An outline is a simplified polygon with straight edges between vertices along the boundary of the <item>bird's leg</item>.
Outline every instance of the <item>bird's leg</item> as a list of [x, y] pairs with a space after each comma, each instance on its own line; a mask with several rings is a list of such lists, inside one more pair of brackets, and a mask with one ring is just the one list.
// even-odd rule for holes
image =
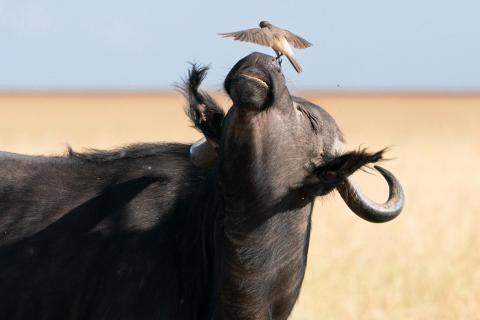
[[276, 50], [274, 50], [276, 54], [276, 60], [278, 61], [280, 65], [282, 64], [282, 60], [281, 58], [283, 55], [284, 54]]

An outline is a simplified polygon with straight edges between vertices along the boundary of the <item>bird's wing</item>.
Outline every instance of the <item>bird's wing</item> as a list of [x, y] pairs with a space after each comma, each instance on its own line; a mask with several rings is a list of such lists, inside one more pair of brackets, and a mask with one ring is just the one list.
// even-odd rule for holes
[[265, 46], [271, 47], [273, 43], [273, 39], [271, 31], [266, 28], [251, 28], [253, 29], [248, 29], [240, 31], [227, 33], [220, 33], [218, 34], [225, 38], [227, 37], [231, 37], [235, 40], [254, 43]]
[[313, 45], [310, 42], [303, 38], [287, 30], [282, 30], [284, 36], [289, 43], [293, 46], [298, 49], [308, 48], [309, 47]]

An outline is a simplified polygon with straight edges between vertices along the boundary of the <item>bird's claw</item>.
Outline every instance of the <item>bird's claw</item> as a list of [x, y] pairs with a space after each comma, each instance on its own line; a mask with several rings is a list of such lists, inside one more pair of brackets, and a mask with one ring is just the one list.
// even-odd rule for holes
[[276, 59], [281, 66], [282, 63], [282, 59], [280, 58], [284, 55], [282, 53], [276, 52], [277, 54]]

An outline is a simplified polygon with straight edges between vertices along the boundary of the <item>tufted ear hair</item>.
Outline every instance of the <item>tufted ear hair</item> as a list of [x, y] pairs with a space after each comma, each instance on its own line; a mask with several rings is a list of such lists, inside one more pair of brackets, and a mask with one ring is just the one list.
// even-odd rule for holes
[[316, 196], [324, 195], [333, 190], [341, 184], [351, 175], [358, 170], [364, 167], [382, 160], [385, 149], [384, 149], [374, 153], [370, 153], [365, 150], [352, 151], [336, 156], [327, 157], [324, 163], [314, 169], [310, 176], [306, 178], [304, 189], [310, 194]]
[[199, 90], [199, 86], [206, 76], [208, 67], [192, 64], [187, 76], [181, 83], [176, 85], [177, 89], [183, 94], [187, 101], [187, 105], [184, 110], [196, 129], [203, 133], [204, 138], [193, 144], [190, 149], [190, 156], [194, 164], [198, 166], [205, 167], [210, 166], [216, 160], [218, 147], [220, 142], [223, 119], [225, 115], [223, 110], [213, 98], [208, 94]]

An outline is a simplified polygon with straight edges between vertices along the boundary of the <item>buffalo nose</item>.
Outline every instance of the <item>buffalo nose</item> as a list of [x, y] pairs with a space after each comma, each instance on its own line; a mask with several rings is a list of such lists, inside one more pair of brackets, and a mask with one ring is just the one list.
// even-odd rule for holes
[[277, 58], [271, 57], [269, 65], [270, 64], [272, 68], [273, 69], [279, 71], [281, 70], [281, 66], [279, 60]]
[[281, 67], [279, 62], [276, 58], [266, 54], [256, 52], [256, 53], [252, 54], [255, 56], [256, 63], [257, 63], [261, 64], [270, 69], [280, 71]]

